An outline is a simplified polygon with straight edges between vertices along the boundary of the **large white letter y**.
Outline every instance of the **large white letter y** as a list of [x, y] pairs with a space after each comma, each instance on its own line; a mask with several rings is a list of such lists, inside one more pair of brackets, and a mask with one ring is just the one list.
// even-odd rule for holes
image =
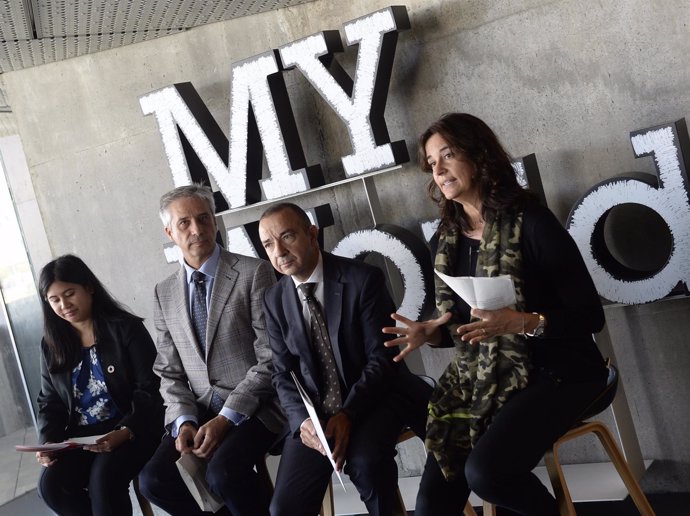
[[353, 153], [342, 158], [346, 175], [350, 177], [392, 166], [409, 160], [404, 140], [391, 143], [383, 115], [397, 39], [397, 32], [410, 27], [405, 6], [393, 6], [347, 23], [344, 27], [348, 45], [359, 44], [354, 83], [341, 68], [333, 75], [325, 65], [337, 66], [332, 57], [332, 53], [342, 51], [342, 44], [337, 30], [318, 33], [279, 48], [280, 58], [285, 68], [297, 67], [331, 106], [346, 125], [351, 139]]

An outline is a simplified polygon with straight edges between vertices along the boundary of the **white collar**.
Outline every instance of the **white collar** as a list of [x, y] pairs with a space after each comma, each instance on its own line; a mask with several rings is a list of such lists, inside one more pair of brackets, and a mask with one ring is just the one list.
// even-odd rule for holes
[[301, 281], [297, 280], [294, 276], [291, 276], [296, 288], [300, 286], [303, 283], [315, 283], [319, 284], [324, 282], [323, 274], [323, 261], [321, 252], [319, 250], [318, 260], [316, 265], [314, 269], [309, 277], [306, 281]]

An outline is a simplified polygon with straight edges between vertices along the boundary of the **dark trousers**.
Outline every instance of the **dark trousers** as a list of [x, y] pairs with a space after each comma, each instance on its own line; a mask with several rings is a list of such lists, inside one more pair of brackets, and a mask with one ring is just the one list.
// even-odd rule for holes
[[[354, 423], [349, 442], [344, 470], [354, 484], [370, 515], [388, 516], [392, 514], [397, 500], [397, 465], [395, 461], [397, 439], [403, 427], [410, 426], [424, 435], [423, 423], [426, 418], [426, 402], [431, 389], [418, 379], [414, 378], [419, 384], [420, 397], [416, 399], [393, 392], [382, 402]], [[271, 516], [314, 516], [318, 514], [327, 487], [333, 473], [332, 465], [327, 458], [302, 443], [299, 436], [288, 436], [285, 442], [279, 465], [274, 493], [270, 508]]]
[[[269, 497], [259, 482], [254, 468], [256, 463], [264, 460], [265, 455], [279, 436], [269, 431], [257, 418], [251, 418], [240, 425], [231, 429], [208, 462], [206, 480], [211, 490], [222, 498], [227, 508], [217, 511], [216, 515], [251, 516], [268, 515]], [[140, 489], [147, 499], [173, 516], [193, 516], [207, 514], [202, 511], [189, 492], [180, 476], [175, 463], [180, 455], [175, 448], [175, 440], [170, 435], [166, 435], [152, 458], [140, 474]]]
[[79, 449], [57, 453], [57, 462], [51, 466], [42, 470], [38, 485], [38, 493], [51, 510], [62, 516], [124, 516], [133, 514], [129, 493], [129, 484], [152, 455], [156, 447], [156, 441], [140, 438], [125, 443], [115, 450], [107, 453], [94, 453]]
[[422, 477], [415, 510], [416, 516], [461, 516], [471, 490], [482, 499], [526, 516], [559, 516], [557, 502], [532, 471], [549, 447], [576, 422], [578, 417], [603, 389], [606, 382], [596, 381], [584, 383], [559, 383], [545, 375], [537, 374], [529, 386], [513, 396], [499, 412], [484, 435], [478, 441], [467, 458], [464, 469], [452, 483], [446, 481], [433, 455], [429, 453]]

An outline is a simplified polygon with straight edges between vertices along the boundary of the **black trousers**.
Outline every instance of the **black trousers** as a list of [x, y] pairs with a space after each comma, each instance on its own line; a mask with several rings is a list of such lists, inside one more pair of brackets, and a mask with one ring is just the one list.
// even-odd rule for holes
[[415, 510], [416, 516], [461, 516], [471, 490], [484, 500], [526, 516], [559, 516], [557, 502], [532, 471], [549, 447], [577, 421], [578, 417], [603, 389], [605, 381], [594, 381], [583, 383], [561, 383], [542, 373], [535, 375], [530, 385], [512, 397], [499, 412], [484, 435], [478, 441], [467, 458], [464, 469], [452, 483], [446, 481], [433, 455], [429, 453], [422, 477]]
[[156, 448], [157, 442], [151, 439], [139, 438], [132, 441], [128, 441], [112, 452], [104, 453], [94, 453], [79, 449], [66, 451], [57, 454], [57, 463], [42, 470], [38, 485], [38, 493], [50, 509], [61, 516], [125, 516], [133, 514], [129, 493], [129, 484], [153, 454]]
[[[251, 418], [240, 425], [231, 429], [208, 462], [206, 479], [211, 490], [223, 499], [226, 506], [215, 515], [252, 516], [268, 516], [269, 497], [260, 484], [254, 469], [256, 463], [264, 460], [265, 455], [279, 436], [269, 431], [257, 418]], [[173, 516], [194, 516], [206, 514], [200, 508], [189, 492], [180, 476], [175, 463], [180, 455], [175, 448], [175, 440], [170, 435], [166, 435], [152, 458], [140, 474], [140, 489], [147, 499]]]
[[[397, 501], [397, 465], [395, 461], [397, 439], [402, 429], [409, 426], [423, 438], [425, 430], [426, 406], [431, 388], [418, 379], [414, 378], [406, 381], [419, 382], [412, 386], [414, 393], [395, 391], [388, 394], [383, 401], [354, 423], [347, 451], [344, 470], [355, 486], [370, 515], [381, 516], [391, 515]], [[299, 436], [288, 436], [284, 444], [277, 475], [275, 489], [270, 508], [271, 516], [317, 516], [333, 470], [330, 460], [303, 444]]]

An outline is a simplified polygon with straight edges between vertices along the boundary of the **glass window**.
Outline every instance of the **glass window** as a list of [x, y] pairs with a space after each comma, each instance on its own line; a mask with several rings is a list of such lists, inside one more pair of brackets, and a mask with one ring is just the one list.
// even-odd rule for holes
[[42, 334], [42, 317], [40, 304], [30, 264], [7, 180], [4, 162], [0, 159], [0, 231], [2, 237], [0, 260], [0, 347], [0, 389], [5, 383], [0, 400], [0, 431], [5, 435], [17, 429], [24, 428], [35, 420], [36, 400], [40, 387], [40, 372], [39, 351]]

